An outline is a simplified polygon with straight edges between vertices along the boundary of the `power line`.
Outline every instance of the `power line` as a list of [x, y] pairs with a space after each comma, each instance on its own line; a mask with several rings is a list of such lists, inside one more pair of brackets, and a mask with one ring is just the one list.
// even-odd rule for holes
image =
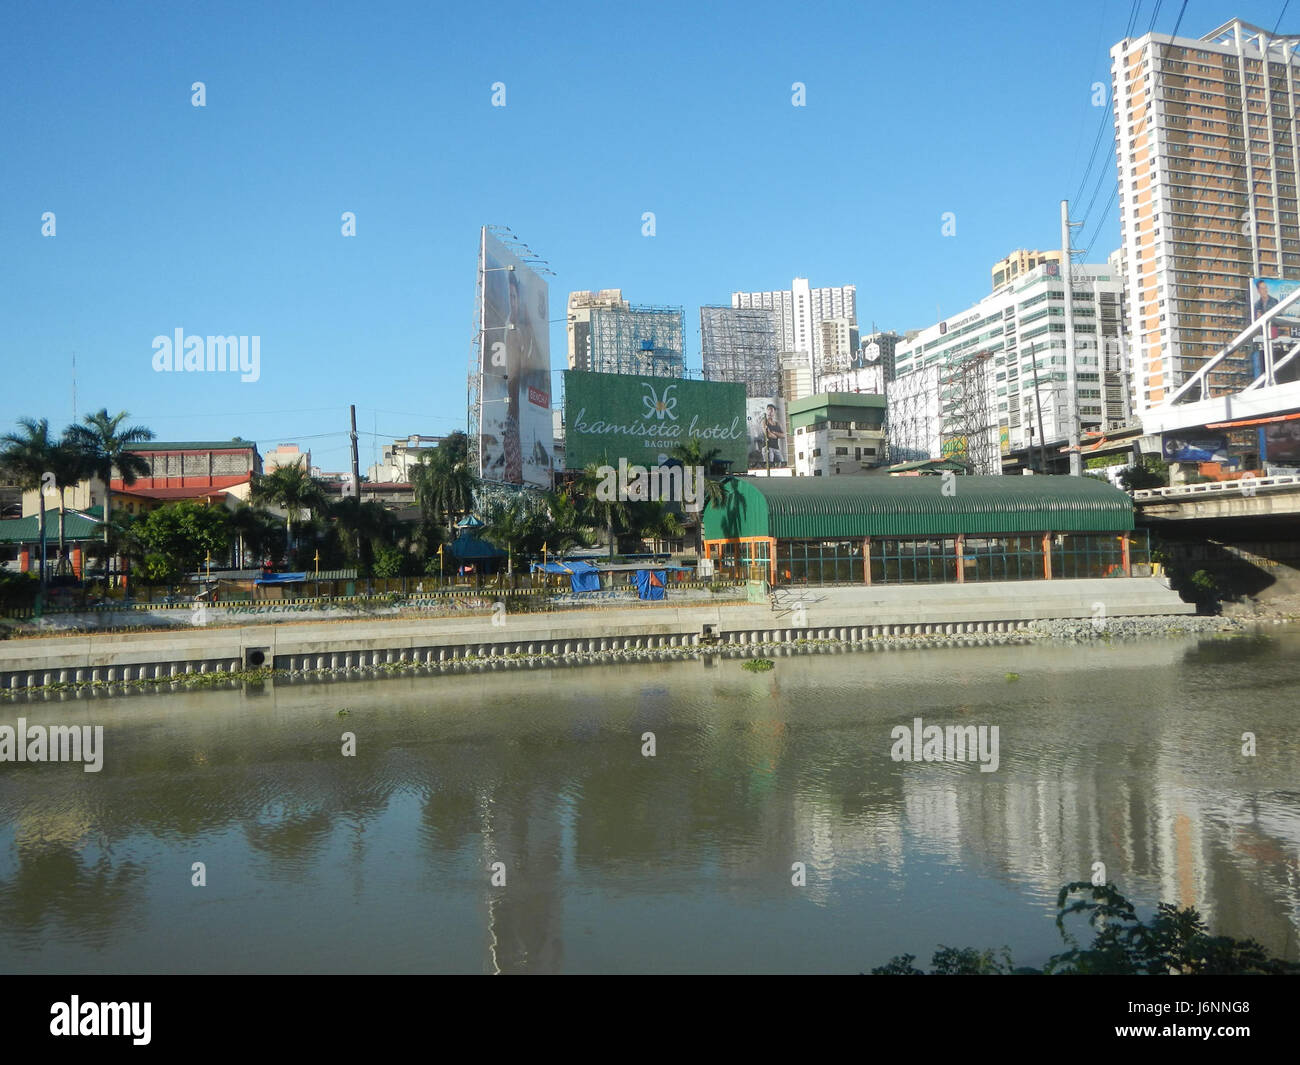
[[1272, 32], [1276, 34], [1277, 31], [1289, 5], [1289, 0], [1285, 0], [1281, 13], [1279, 15]]

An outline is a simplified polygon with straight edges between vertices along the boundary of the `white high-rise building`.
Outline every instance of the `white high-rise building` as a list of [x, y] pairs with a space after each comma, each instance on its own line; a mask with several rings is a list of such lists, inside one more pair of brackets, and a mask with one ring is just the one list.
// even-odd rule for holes
[[[940, 410], [941, 453], [928, 456], [935, 459], [950, 454], [975, 464], [977, 473], [1001, 473], [1001, 456], [1042, 443], [1057, 449], [1069, 439], [1072, 406], [1066, 393], [1069, 378], [1064, 324], [1065, 294], [1059, 264], [1046, 261], [969, 308], [922, 331], [895, 348], [897, 379], [889, 385], [891, 442], [896, 441], [907, 417], [923, 418], [926, 428], [911, 432], [905, 446], [921, 451], [934, 436], [928, 403], [914, 403], [911, 413], [895, 409], [894, 399], [913, 392], [906, 379], [922, 371], [936, 370]], [[1129, 422], [1127, 350], [1122, 330], [1121, 308], [1123, 282], [1108, 266], [1074, 265], [1072, 271], [1077, 406], [1081, 431], [1104, 430]], [[925, 387], [917, 395], [929, 396], [933, 389]]]
[[762, 292], [732, 292], [732, 304], [734, 308], [763, 307], [777, 312], [778, 348], [780, 352], [807, 352], [812, 356], [814, 366], [820, 370], [824, 354], [820, 324], [828, 319], [844, 319], [856, 330], [856, 285], [833, 287], [811, 288], [807, 278], [794, 278], [791, 289]]

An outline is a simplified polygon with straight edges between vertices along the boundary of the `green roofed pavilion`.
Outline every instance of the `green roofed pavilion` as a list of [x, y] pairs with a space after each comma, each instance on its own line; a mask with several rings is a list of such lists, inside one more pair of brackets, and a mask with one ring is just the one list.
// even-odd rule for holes
[[724, 482], [722, 503], [707, 505], [703, 515], [705, 551], [725, 572], [751, 576], [763, 569], [774, 583], [786, 579], [828, 583], [890, 581], [954, 581], [1128, 575], [1131, 571], [1130, 543], [1135, 526], [1133, 505], [1127, 494], [1098, 479], [1059, 476], [829, 477], [732, 478]]

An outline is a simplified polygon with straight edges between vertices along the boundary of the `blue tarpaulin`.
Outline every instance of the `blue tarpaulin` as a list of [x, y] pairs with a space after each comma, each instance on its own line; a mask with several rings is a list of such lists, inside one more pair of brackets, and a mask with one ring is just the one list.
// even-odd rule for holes
[[631, 582], [636, 586], [639, 598], [643, 600], [661, 600], [665, 599], [666, 571], [662, 569], [644, 569], [635, 571], [631, 578]]
[[306, 577], [306, 572], [297, 572], [295, 573], [274, 573], [260, 577], [255, 580], [255, 584], [261, 585], [270, 584], [296, 583], [305, 581]]
[[550, 574], [562, 574], [570, 576], [571, 590], [576, 593], [600, 590], [599, 570], [589, 563], [580, 561], [552, 562], [544, 564], [533, 563], [532, 572], [542, 572]]

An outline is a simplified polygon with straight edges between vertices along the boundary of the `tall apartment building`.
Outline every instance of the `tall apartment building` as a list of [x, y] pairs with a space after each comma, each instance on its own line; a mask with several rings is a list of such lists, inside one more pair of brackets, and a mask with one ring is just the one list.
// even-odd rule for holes
[[860, 353], [863, 364], [869, 366], [880, 366], [883, 382], [886, 386], [896, 378], [896, 351], [898, 344], [905, 339], [894, 331], [877, 331], [862, 337], [860, 343]]
[[[1300, 147], [1293, 128], [1300, 101], [1300, 36], [1273, 34], [1235, 18], [1198, 40], [1155, 33], [1120, 41], [1111, 50], [1116, 155], [1118, 164], [1123, 259], [1129, 290], [1129, 331], [1134, 351], [1135, 396], [1139, 413], [1162, 402], [1250, 321], [1251, 277], [1300, 277], [1300, 233], [1297, 216], [1296, 174], [1300, 171]], [[1209, 374], [1214, 394], [1236, 391], [1251, 381], [1250, 352], [1242, 351]]]
[[1061, 250], [1042, 251], [1018, 249], [991, 267], [992, 285], [993, 291], [1027, 273], [1034, 268], [1047, 262], [1055, 262], [1059, 264], [1061, 260]]
[[858, 355], [859, 343], [859, 335], [857, 325], [847, 318], [837, 317], [822, 320], [818, 325], [821, 355], [819, 370], [822, 374], [849, 369]]
[[856, 285], [833, 287], [811, 288], [807, 278], [794, 278], [791, 289], [765, 292], [732, 292], [732, 306], [736, 308], [762, 307], [776, 311], [778, 322], [778, 351], [783, 352], [805, 352], [811, 355], [819, 368], [823, 354], [819, 324], [827, 319], [842, 318], [853, 324], [857, 323]]
[[739, 308], [703, 305], [700, 309], [701, 321], [701, 343], [704, 380], [745, 384], [747, 398], [762, 398], [780, 396], [780, 368], [778, 356], [778, 332], [776, 312], [765, 308]]
[[[1064, 288], [1058, 263], [1047, 262], [991, 294], [971, 308], [923, 330], [896, 347], [897, 384], [922, 370], [936, 369], [941, 421], [941, 453], [927, 456], [935, 459], [949, 454], [974, 464], [976, 473], [999, 473], [1002, 453], [1028, 448], [1044, 438], [1048, 444], [1063, 444], [1070, 435]], [[1077, 400], [1082, 431], [1118, 425], [1128, 421], [1126, 357], [1121, 318], [1123, 282], [1104, 265], [1076, 265], [1072, 269]], [[890, 434], [903, 433], [912, 446], [932, 435], [930, 426], [918, 431], [902, 426], [903, 411], [893, 411], [894, 386], [890, 386]], [[929, 418], [927, 403], [918, 399], [914, 408]]]

